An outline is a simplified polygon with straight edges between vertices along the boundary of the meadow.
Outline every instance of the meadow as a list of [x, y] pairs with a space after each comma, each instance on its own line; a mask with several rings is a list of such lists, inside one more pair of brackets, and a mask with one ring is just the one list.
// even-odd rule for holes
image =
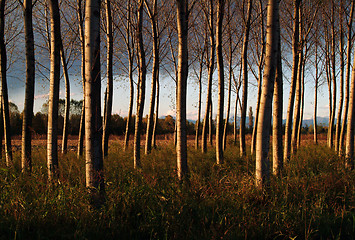
[[301, 147], [297, 154], [286, 164], [283, 176], [279, 178], [271, 177], [269, 192], [262, 192], [254, 187], [255, 159], [251, 156], [239, 158], [239, 147], [230, 143], [225, 152], [225, 164], [215, 165], [215, 150], [211, 147], [206, 155], [189, 146], [188, 159], [190, 174], [190, 183], [180, 185], [176, 176], [176, 155], [172, 141], [160, 141], [158, 147], [148, 156], [142, 155], [142, 170], [133, 170], [132, 147], [125, 152], [120, 141], [111, 141], [108, 158], [104, 160], [106, 201], [104, 205], [98, 209], [91, 206], [89, 195], [85, 187], [85, 163], [83, 158], [77, 159], [74, 150], [59, 156], [60, 177], [57, 184], [48, 184], [45, 145], [33, 146], [33, 171], [31, 176], [20, 172], [20, 151], [14, 152], [14, 166], [8, 169], [3, 158], [0, 163], [0, 239], [352, 239], [355, 234], [355, 172], [344, 169], [344, 161], [322, 143], [318, 145], [308, 142]]

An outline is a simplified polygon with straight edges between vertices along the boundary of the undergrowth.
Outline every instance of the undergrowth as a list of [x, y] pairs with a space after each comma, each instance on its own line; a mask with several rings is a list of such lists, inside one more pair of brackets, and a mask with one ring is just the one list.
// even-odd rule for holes
[[205, 155], [190, 147], [188, 155], [190, 181], [189, 185], [179, 185], [176, 176], [176, 156], [173, 145], [161, 145], [148, 156], [142, 155], [142, 169], [138, 171], [133, 169], [132, 148], [125, 152], [120, 144], [112, 142], [108, 158], [104, 161], [106, 204], [100, 209], [91, 208], [88, 194], [85, 188], [85, 164], [83, 158], [77, 159], [75, 153], [71, 152], [59, 156], [60, 179], [58, 184], [49, 185], [47, 181], [46, 154], [45, 147], [33, 149], [33, 170], [31, 175], [20, 173], [20, 153], [14, 153], [14, 166], [8, 170], [3, 159], [0, 164], [0, 239], [170, 239], [351, 239], [355, 234], [355, 172], [344, 169], [343, 160], [326, 147], [313, 145], [303, 147], [294, 158], [287, 163], [282, 178], [271, 177], [269, 190], [263, 193], [254, 187], [254, 176], [255, 160], [251, 156], [240, 158], [237, 146], [229, 146], [225, 152], [225, 163], [220, 166], [215, 164], [215, 152], [211, 149]]

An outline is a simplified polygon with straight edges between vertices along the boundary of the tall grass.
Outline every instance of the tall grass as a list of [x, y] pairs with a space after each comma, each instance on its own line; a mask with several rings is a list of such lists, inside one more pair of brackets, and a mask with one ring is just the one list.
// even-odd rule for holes
[[60, 176], [59, 183], [55, 185], [47, 185], [46, 153], [44, 148], [33, 149], [33, 172], [30, 176], [20, 173], [20, 157], [18, 152], [14, 156], [15, 164], [11, 169], [7, 169], [3, 159], [0, 165], [0, 239], [168, 239], [260, 239], [351, 239], [355, 234], [355, 173], [344, 169], [342, 160], [327, 147], [311, 145], [302, 148], [294, 158], [287, 163], [283, 177], [271, 179], [269, 193], [261, 192], [254, 187], [254, 172], [255, 164], [252, 157], [240, 158], [238, 147], [229, 146], [225, 153], [225, 164], [219, 166], [215, 164], [215, 152], [211, 149], [205, 155], [190, 147], [188, 157], [190, 172], [190, 182], [188, 186], [181, 186], [176, 179], [176, 156], [173, 144], [162, 144], [148, 156], [142, 155], [143, 168], [138, 171], [133, 169], [132, 148], [125, 152], [119, 143], [115, 142], [110, 145], [110, 155], [105, 159], [106, 203], [101, 209], [92, 208], [85, 184], [84, 159], [77, 160], [74, 153], [60, 156]]

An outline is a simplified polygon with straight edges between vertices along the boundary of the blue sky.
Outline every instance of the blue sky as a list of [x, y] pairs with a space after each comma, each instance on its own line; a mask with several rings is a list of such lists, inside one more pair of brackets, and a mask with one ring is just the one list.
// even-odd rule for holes
[[[129, 101], [129, 85], [128, 78], [116, 76], [114, 84], [113, 108], [113, 112], [123, 116], [127, 116]], [[174, 109], [175, 85], [174, 81], [169, 76], [160, 75], [161, 89], [161, 96], [160, 101], [159, 116], [171, 115], [175, 115]], [[18, 70], [12, 72], [10, 67], [8, 74], [9, 99], [17, 105], [21, 112], [23, 108], [24, 96], [24, 73]], [[189, 79], [187, 98], [187, 113], [188, 119], [195, 120], [197, 117], [198, 87], [192, 75]], [[48, 99], [49, 85], [49, 80], [38, 77], [37, 75], [36, 85], [34, 112], [41, 111], [41, 106]], [[313, 115], [314, 90], [313, 83], [313, 79], [306, 78], [305, 100], [304, 119], [310, 119]], [[319, 90], [318, 95], [318, 116], [324, 117], [328, 117], [328, 97], [327, 86], [323, 85]], [[70, 74], [71, 86], [71, 98], [78, 100], [82, 99], [82, 87], [79, 79], [78, 74]], [[256, 99], [257, 91], [254, 78], [250, 77], [248, 105], [253, 107], [253, 111], [255, 112]], [[284, 84], [284, 100], [283, 115], [285, 119], [287, 109], [289, 90], [289, 85], [285, 79]], [[149, 106], [150, 89], [151, 75], [147, 74], [147, 80], [145, 110], [144, 114], [147, 114]], [[214, 91], [213, 95], [214, 113], [217, 108], [217, 96], [216, 91]], [[64, 99], [64, 82], [61, 78], [61, 84], [60, 97]], [[103, 98], [107, 80], [103, 78], [101, 91]], [[231, 117], [234, 113], [234, 102], [235, 96], [233, 93], [232, 98]], [[202, 111], [205, 109], [204, 94], [203, 96]], [[203, 88], [206, 93], [206, 86], [204, 83]], [[19, 69], [25, 69], [20, 66], [18, 64]], [[240, 113], [240, 109], [238, 109], [238, 116]], [[224, 101], [227, 102], [227, 95]]]

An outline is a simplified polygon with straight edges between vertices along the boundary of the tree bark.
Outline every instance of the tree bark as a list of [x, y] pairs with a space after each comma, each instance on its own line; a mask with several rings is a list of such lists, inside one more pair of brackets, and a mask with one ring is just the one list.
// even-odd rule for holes
[[62, 41], [61, 39], [60, 53], [61, 55], [62, 66], [64, 74], [65, 86], [65, 105], [64, 122], [63, 126], [62, 145], [62, 153], [66, 153], [67, 149], [68, 135], [69, 122], [70, 104], [70, 82], [69, 77], [67, 64]]
[[156, 100], [155, 113], [154, 120], [153, 133], [152, 140], [154, 149], [157, 145], [156, 142], [156, 134], [159, 118], [159, 98], [160, 94], [159, 78], [157, 78], [156, 89]]
[[198, 104], [198, 110], [197, 119], [195, 127], [196, 132], [195, 135], [195, 149], [198, 150], [199, 146], [199, 134], [200, 130], [201, 112], [201, 107], [202, 89], [202, 78], [203, 64], [203, 60], [205, 51], [204, 49], [201, 55], [202, 55], [200, 59], [200, 66], [198, 80], [199, 89]]
[[59, 11], [58, 0], [50, 0], [49, 3], [51, 28], [50, 32], [51, 46], [50, 48], [51, 52], [50, 81], [50, 85], [48, 113], [48, 122], [47, 145], [47, 158], [48, 176], [49, 180], [55, 180], [58, 176], [58, 153], [57, 149], [58, 147], [57, 143], [58, 129], [58, 112], [59, 92], [60, 70], [60, 56], [61, 40], [60, 15]]
[[315, 83], [314, 101], [314, 110], [313, 119], [314, 137], [314, 143], [317, 144], [318, 144], [317, 119], [317, 107], [318, 83], [318, 46], [315, 46]]
[[282, 139], [283, 135], [282, 127], [283, 93], [283, 85], [282, 70], [281, 47], [280, 39], [278, 42], [278, 51], [277, 60], [276, 73], [274, 87], [274, 98], [273, 121], [273, 128], [272, 132], [273, 136], [272, 140], [273, 142], [273, 175], [280, 176], [283, 170], [283, 143]]
[[[210, 121], [210, 115], [212, 115], [212, 84], [214, 68], [215, 56], [215, 46], [214, 25], [214, 13], [213, 9], [214, 9], [213, 1], [211, 0], [210, 1], [210, 5], [209, 22], [208, 24], [210, 32], [209, 39], [210, 37], [210, 56], [208, 68], [208, 84], [207, 88], [206, 107], [202, 131], [202, 152], [205, 153], [207, 152], [207, 130], [211, 131], [211, 125], [208, 129], [209, 119]], [[208, 20], [208, 16], [206, 13], [206, 17]]]
[[32, 168], [31, 146], [31, 142], [32, 138], [31, 133], [33, 113], [34, 98], [35, 86], [35, 64], [34, 41], [33, 27], [32, 14], [32, 0], [25, 0], [22, 5], [23, 9], [24, 19], [25, 47], [26, 55], [26, 74], [25, 97], [24, 110], [23, 115], [22, 134], [22, 138], [21, 161], [22, 171], [26, 171], [31, 172]]
[[256, 158], [256, 186], [261, 189], [265, 189], [268, 185], [270, 176], [269, 171], [269, 147], [272, 105], [273, 91], [277, 61], [277, 56], [279, 53], [278, 42], [280, 41], [279, 18], [279, 0], [269, 0], [267, 10], [267, 35], [266, 46], [265, 69], [263, 79], [262, 95], [261, 96], [259, 117], [257, 131]]
[[253, 155], [255, 151], [256, 147], [256, 138], [257, 126], [259, 114], [260, 99], [261, 95], [262, 82], [262, 75], [264, 60], [265, 51], [264, 24], [264, 11], [262, 3], [262, 0], [259, 0], [260, 22], [261, 34], [261, 52], [258, 65], [258, 83], [257, 102], [255, 114], [255, 118], [251, 141], [251, 155]]
[[1, 88], [0, 95], [1, 93], [1, 98], [3, 117], [4, 135], [5, 143], [5, 147], [6, 165], [8, 166], [12, 165], [12, 158], [11, 135], [11, 130], [9, 112], [8, 90], [7, 85], [7, 60], [6, 45], [4, 37], [5, 31], [5, 15], [6, 1], [2, 0], [0, 2], [0, 64], [1, 84]]
[[152, 146], [153, 124], [154, 111], [156, 95], [156, 90], [157, 80], [159, 76], [159, 63], [160, 59], [159, 52], [159, 40], [157, 22], [157, 0], [154, 0], [153, 5], [152, 11], [145, 0], [147, 6], [148, 12], [149, 17], [151, 22], [153, 42], [153, 59], [151, 89], [150, 103], [148, 115], [146, 135], [145, 154], [150, 154]]
[[246, 149], [245, 136], [246, 132], [245, 128], [246, 122], [247, 100], [248, 90], [248, 69], [247, 71], [248, 63], [248, 54], [247, 56], [248, 50], [249, 37], [250, 27], [251, 18], [252, 4], [252, 0], [248, 0], [248, 7], [247, 18], [244, 33], [244, 37], [242, 53], [242, 58], [243, 80], [243, 87], [242, 106], [241, 110], [240, 131], [240, 155], [242, 156], [246, 155]]
[[299, 46], [298, 48], [299, 40], [299, 11], [301, 0], [294, 0], [294, 10], [293, 29], [292, 46], [293, 60], [291, 80], [290, 90], [289, 97], [287, 115], [286, 119], [285, 132], [284, 156], [284, 162], [289, 161], [291, 154], [291, 141], [292, 125], [294, 105], [295, 98], [295, 94], [297, 78], [298, 69], [299, 53]]
[[[340, 142], [341, 122], [342, 112], [343, 108], [344, 94], [344, 69], [345, 65], [344, 58], [344, 43], [343, 22], [343, 12], [344, 11], [340, 10], [339, 19], [340, 40], [339, 45], [340, 65], [340, 76], [339, 97], [339, 104], [336, 123], [335, 144], [335, 148], [336, 152], [340, 153]], [[343, 9], [343, 1], [341, 1], [341, 9]]]
[[103, 156], [102, 151], [102, 132], [101, 103], [101, 86], [100, 63], [100, 10], [101, 0], [87, 0], [85, 8], [85, 143], [86, 147], [85, 151], [86, 165], [86, 186], [90, 191], [94, 204], [98, 204], [104, 192]]
[[[217, 37], [216, 42], [217, 54], [216, 52], [217, 57], [218, 77], [218, 107], [217, 111], [216, 134], [216, 156], [217, 164], [223, 164], [224, 160], [223, 155], [223, 125], [224, 91], [224, 65], [223, 61], [222, 42], [222, 36], [223, 20], [225, 1], [223, 0], [219, 0], [217, 8], [217, 22], [216, 35]], [[228, 119], [225, 120], [228, 121]]]
[[79, 131], [78, 142], [78, 147], [77, 156], [78, 158], [83, 155], [84, 138], [85, 130], [85, 55], [84, 34], [84, 27], [83, 29], [84, 20], [82, 10], [82, 0], [77, 0], [77, 16], [79, 24], [79, 33], [81, 52], [81, 74], [83, 86], [83, 103], [80, 121]]
[[188, 10], [188, 0], [176, 0], [177, 6], [177, 19], [178, 41], [178, 61], [177, 96], [177, 139], [177, 145], [176, 149], [177, 153], [177, 173], [179, 181], [187, 180], [188, 176], [187, 153], [187, 147], [186, 124], [186, 94], [187, 88], [188, 66]]
[[106, 107], [104, 114], [103, 131], [103, 141], [102, 145], [103, 151], [103, 155], [105, 158], [108, 154], [108, 145], [110, 132], [111, 122], [112, 107], [113, 97], [113, 35], [112, 24], [111, 5], [110, 0], [106, 0], [106, 22], [107, 26], [106, 27], [107, 31], [106, 35], [107, 41], [107, 84], [106, 90], [107, 94], [105, 101]]
[[[347, 124], [346, 141], [346, 153], [345, 151], [346, 156], [345, 163], [345, 167], [349, 169], [354, 169], [354, 136], [355, 108], [355, 68], [353, 67], [352, 71], [350, 92], [349, 105]], [[355, 62], [355, 58], [354, 57], [353, 65], [354, 67]]]
[[227, 145], [227, 131], [229, 118], [230, 114], [231, 96], [231, 90], [232, 74], [232, 65], [230, 62], [229, 66], [229, 70], [228, 85], [228, 92], [227, 105], [226, 118], [224, 123], [223, 138], [223, 150], [225, 150]]
[[140, 145], [142, 122], [142, 118], [144, 107], [145, 95], [146, 73], [145, 50], [144, 50], [142, 30], [143, 30], [143, 6], [144, 0], [140, 0], [138, 9], [137, 26], [137, 36], [138, 50], [139, 72], [138, 88], [137, 101], [137, 108], [135, 125], [134, 148], [134, 168], [141, 168], [140, 149]]
[[345, 86], [345, 95], [344, 106], [343, 119], [340, 136], [339, 150], [339, 154], [343, 155], [344, 149], [344, 142], [346, 129], [348, 113], [349, 97], [349, 82], [350, 78], [351, 60], [352, 37], [352, 26], [354, 9], [355, 1], [353, 0], [351, 6], [350, 15], [348, 20], [347, 29], [348, 33], [347, 50], [347, 55], [346, 53], [347, 59], [346, 67]]

